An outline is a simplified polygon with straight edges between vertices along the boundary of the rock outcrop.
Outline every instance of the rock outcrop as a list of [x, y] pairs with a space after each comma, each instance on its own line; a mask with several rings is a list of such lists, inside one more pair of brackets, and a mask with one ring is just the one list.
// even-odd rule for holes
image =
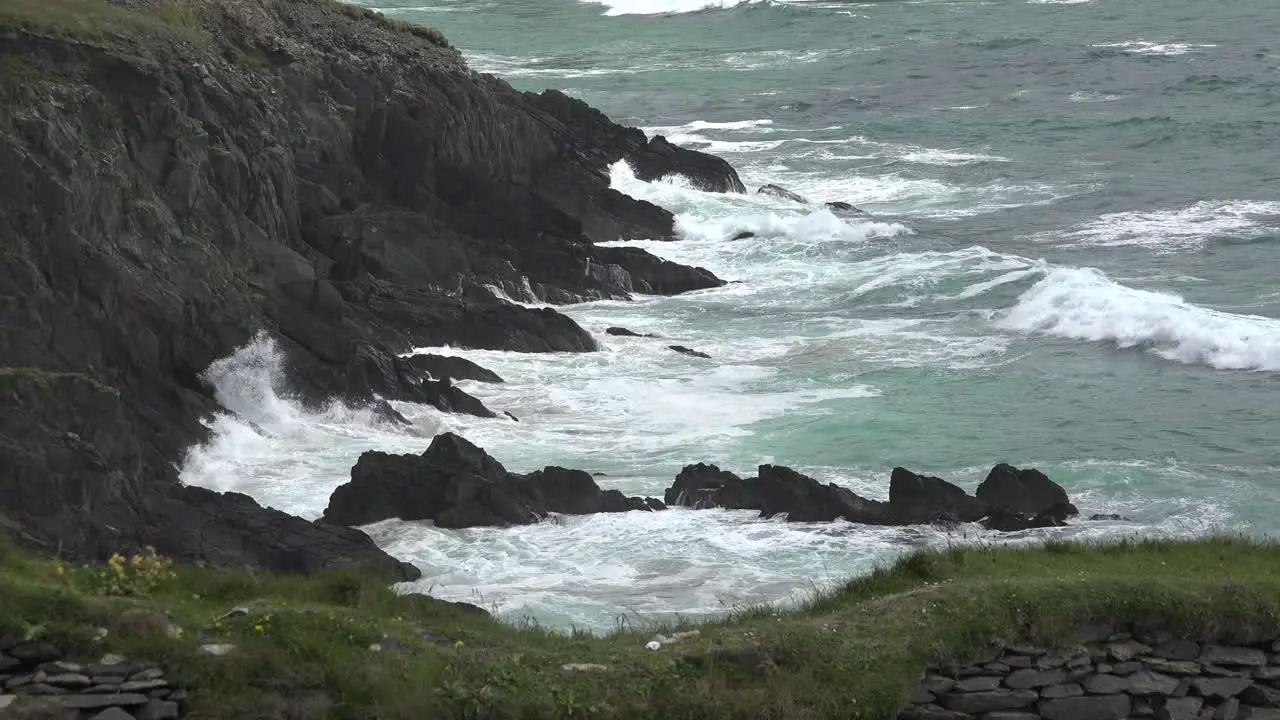
[[1065, 490], [1034, 469], [1022, 471], [1004, 463], [996, 466], [981, 487], [979, 497], [969, 496], [963, 489], [937, 477], [918, 475], [900, 467], [892, 469], [888, 502], [869, 500], [835, 484], [823, 484], [790, 468], [776, 465], [760, 465], [756, 477], [743, 478], [710, 464], [687, 465], [663, 495], [667, 505], [697, 508], [717, 507], [756, 510], [765, 518], [786, 513], [788, 521], [809, 522], [842, 519], [856, 523], [877, 525], [950, 524], [982, 521], [989, 529], [1005, 531], [1060, 525], [1078, 512], [1067, 500]]
[[132, 549], [145, 540], [173, 558], [284, 568], [329, 566], [343, 558], [404, 574], [360, 534], [285, 519], [238, 498], [220, 498], [177, 486], [175, 468], [185, 448], [207, 437], [201, 420], [219, 408], [201, 372], [263, 331], [280, 340], [294, 394], [312, 404], [338, 397], [354, 404], [405, 398], [484, 416], [490, 410], [395, 355], [412, 347], [442, 345], [529, 352], [596, 350], [592, 336], [554, 308], [531, 309], [502, 299], [558, 303], [715, 287], [723, 283], [708, 271], [667, 262], [634, 248], [601, 248], [596, 241], [673, 236], [671, 213], [610, 189], [607, 167], [620, 159], [634, 163], [643, 176], [679, 173], [706, 187], [736, 189], [742, 184], [724, 161], [644, 137], [561, 93], [519, 93], [499, 79], [471, 72], [440, 34], [327, 0], [191, 1], [172, 14], [172, 0], [113, 0], [89, 4], [69, 27], [50, 10], [49, 27], [41, 27], [39, 11], [0, 9], [0, 362], [0, 366], [82, 374], [119, 394], [113, 405], [64, 383], [27, 385], [0, 420], [0, 481], [17, 490], [0, 495], [7, 532], [75, 559]]
[[363, 453], [352, 470], [352, 480], [334, 490], [324, 513], [325, 521], [346, 525], [362, 525], [390, 518], [406, 520], [434, 520], [437, 527], [456, 528], [530, 524], [546, 518], [549, 513], [580, 514], [666, 509], [664, 504], [652, 498], [627, 497], [617, 490], [601, 490], [588, 472], [552, 466], [526, 474], [511, 473], [483, 450], [451, 432], [436, 436], [423, 455], [398, 455], [372, 451]]

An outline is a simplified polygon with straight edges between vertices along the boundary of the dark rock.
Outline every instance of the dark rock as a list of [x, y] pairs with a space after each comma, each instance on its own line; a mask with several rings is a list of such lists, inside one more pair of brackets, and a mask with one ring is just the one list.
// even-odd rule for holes
[[1090, 521], [1127, 521], [1129, 519], [1118, 514], [1091, 514], [1088, 519]]
[[983, 720], [1038, 720], [1039, 716], [1033, 712], [1014, 711], [1004, 710], [985, 713], [982, 717]]
[[1142, 662], [1135, 660], [1122, 662], [1112, 665], [1111, 674], [1122, 676], [1128, 676], [1142, 669], [1144, 666]]
[[1141, 657], [1138, 661], [1150, 668], [1166, 674], [1178, 676], [1195, 676], [1200, 674], [1202, 668], [1197, 662], [1167, 660], [1151, 657]]
[[1176, 678], [1148, 670], [1141, 670], [1128, 677], [1129, 686], [1128, 690], [1129, 694], [1148, 696], [1152, 695], [1167, 696], [1175, 695], [1181, 682]]
[[1042, 688], [1040, 692], [1040, 697], [1047, 700], [1082, 696], [1084, 693], [1082, 686], [1077, 683], [1069, 683]]
[[961, 488], [936, 477], [918, 475], [902, 467], [896, 467], [891, 471], [889, 498], [890, 511], [903, 523], [929, 523], [943, 517], [966, 522], [976, 521], [985, 514], [986, 508], [979, 500], [970, 496]]
[[749, 231], [740, 231], [734, 235], [731, 239], [735, 241], [740, 240], [756, 237], [756, 233]]
[[29, 642], [18, 644], [9, 649], [8, 655], [24, 664], [32, 666], [59, 660], [62, 656], [62, 651], [52, 644], [45, 642]]
[[134, 693], [120, 693], [116, 694], [73, 694], [57, 696], [57, 701], [62, 707], [84, 710], [96, 710], [113, 706], [124, 707], [135, 707], [145, 705], [149, 700], [145, 695]]
[[613, 336], [638, 337], [655, 337], [651, 334], [640, 334], [626, 328], [618, 327], [610, 327], [606, 329], [606, 334]]
[[1238, 694], [1241, 702], [1250, 706], [1280, 708], [1280, 690], [1265, 686], [1255, 685], [1251, 685], [1244, 689]]
[[504, 411], [504, 415], [516, 422], [519, 422], [519, 419], [509, 411]]
[[1200, 656], [1201, 648], [1198, 642], [1187, 640], [1174, 640], [1157, 646], [1150, 652], [1153, 656], [1169, 660], [1195, 660]]
[[757, 193], [781, 198], [802, 204], [809, 204], [808, 200], [800, 195], [775, 184], [766, 184], [757, 189]]
[[16, 668], [22, 667], [24, 663], [19, 660], [4, 654], [0, 654], [0, 674], [7, 673]]
[[82, 674], [76, 673], [60, 673], [62, 674], [50, 675], [46, 678], [45, 682], [51, 685], [69, 688], [80, 688], [87, 687], [92, 684], [90, 678]]
[[727, 162], [716, 157], [688, 150], [672, 144], [660, 135], [652, 138], [646, 147], [636, 150], [625, 157], [639, 180], [654, 181], [670, 175], [679, 175], [688, 179], [699, 189], [710, 192], [733, 193], [745, 193], [746, 190], [737, 174]]
[[1044, 720], [1121, 720], [1129, 715], [1131, 700], [1126, 694], [1091, 696], [1057, 699], [1041, 701], [1036, 708]]
[[986, 529], [1004, 532], [1014, 532], [1037, 528], [1056, 527], [1065, 525], [1064, 519], [1070, 515], [1065, 506], [1059, 506], [1045, 512], [1034, 514], [1021, 513], [1002, 508], [995, 508], [989, 511], [988, 515], [982, 520], [982, 524]]
[[692, 356], [706, 359], [710, 359], [711, 356], [703, 352], [697, 351], [681, 345], [672, 345], [668, 348], [679, 353]]
[[1055, 509], [1070, 516], [1078, 513], [1071, 504], [1065, 490], [1036, 469], [1021, 470], [1006, 463], [1002, 463], [995, 466], [974, 493], [977, 498], [990, 507], [1033, 516]]
[[1127, 692], [1130, 686], [1129, 678], [1123, 678], [1111, 675], [1092, 675], [1084, 679], [1083, 687], [1087, 693], [1095, 695], [1108, 695]]
[[[835, 484], [824, 485], [785, 466], [769, 465], [760, 466], [757, 477], [744, 479], [713, 465], [699, 464], [685, 467], [665, 495], [666, 503], [696, 508], [717, 507], [736, 509], [758, 509], [765, 518], [785, 513], [790, 521], [815, 522], [842, 519], [855, 523], [878, 525], [904, 525], [922, 523], [954, 523], [974, 520], [986, 514], [989, 510], [983, 503], [965, 493], [962, 489], [939, 478], [918, 475], [903, 468], [895, 468], [891, 474], [889, 502], [867, 500]], [[1065, 664], [1067, 658], [1062, 658], [1058, 665]]]
[[435, 381], [431, 380], [424, 380], [419, 387], [423, 393], [422, 401], [435, 407], [445, 412], [470, 414], [475, 416], [488, 418], [497, 417], [497, 414], [488, 408], [479, 400], [457, 387], [452, 385], [449, 379]]
[[616, 490], [602, 491], [586, 471], [550, 467], [524, 475], [509, 473], [500, 463], [478, 447], [451, 432], [436, 436], [422, 456], [388, 454], [374, 451], [363, 453], [352, 470], [352, 480], [334, 490], [323, 517], [327, 522], [348, 525], [362, 525], [390, 518], [409, 520], [434, 520], [438, 527], [456, 528], [536, 523], [552, 512], [576, 514], [656, 509], [651, 499], [626, 497]]
[[1207, 645], [1202, 650], [1199, 662], [1209, 664], [1214, 664], [1232, 666], [1248, 666], [1255, 667], [1267, 665], [1267, 657], [1263, 651], [1254, 648], [1211, 645]]
[[1004, 680], [1006, 686], [1015, 689], [1030, 689], [1062, 684], [1066, 678], [1066, 672], [1060, 669], [1050, 669], [1046, 670], [1036, 669], [1022, 669], [1010, 673]]
[[1146, 654], [1151, 652], [1151, 648], [1141, 643], [1131, 640], [1110, 644], [1107, 649], [1111, 657], [1120, 662], [1125, 662]]
[[947, 709], [976, 715], [992, 711], [1020, 709], [1033, 705], [1038, 698], [1038, 693], [1028, 690], [995, 690], [986, 692], [966, 693], [951, 693], [943, 696], [940, 700], [940, 704]]
[[1155, 717], [1159, 720], [1196, 720], [1203, 705], [1203, 699], [1195, 697], [1185, 697], [1166, 700], [1162, 705], [1156, 708]]
[[61, 695], [70, 692], [68, 689], [52, 685], [42, 682], [33, 682], [33, 683], [25, 685], [18, 689], [17, 692], [22, 694], [37, 695]]
[[89, 717], [89, 720], [136, 720], [135, 716], [118, 707], [110, 707]]
[[1204, 677], [1192, 679], [1191, 685], [1196, 694], [1209, 699], [1224, 699], [1238, 695], [1252, 684], [1252, 680], [1248, 678], [1211, 678]]
[[131, 680], [124, 683], [119, 687], [119, 692], [148, 692], [152, 690], [169, 687], [167, 681], [160, 679], [150, 679], [146, 680]]
[[947, 677], [936, 675], [928, 675], [922, 682], [922, 687], [929, 692], [936, 694], [944, 694], [950, 692], [954, 686], [956, 681]]
[[1219, 705], [1213, 714], [1211, 720], [1237, 720], [1240, 714], [1241, 701], [1236, 698], [1230, 698]]
[[405, 363], [414, 368], [430, 374], [433, 380], [471, 380], [492, 383], [503, 383], [503, 379], [495, 373], [465, 358], [454, 356], [445, 356], [430, 354], [416, 354], [406, 358]]
[[1001, 685], [1002, 678], [998, 676], [977, 676], [964, 679], [956, 683], [952, 692], [963, 693], [970, 693], [974, 692], [995, 690]]
[[1216, 677], [1243, 677], [1251, 675], [1251, 671], [1248, 667], [1238, 670], [1225, 668], [1220, 666], [1209, 664], [1202, 664], [1201, 671], [1204, 675]]
[[825, 207], [832, 211], [838, 215], [862, 215], [866, 214], [864, 211], [846, 202], [840, 201], [825, 202]]
[[1005, 663], [999, 661], [985, 664], [982, 668], [986, 671], [995, 674], [1004, 675], [1009, 673], [1013, 669]]
[[1004, 657], [1002, 661], [1012, 669], [1029, 668], [1034, 664], [1034, 658], [1024, 655], [1009, 655]]

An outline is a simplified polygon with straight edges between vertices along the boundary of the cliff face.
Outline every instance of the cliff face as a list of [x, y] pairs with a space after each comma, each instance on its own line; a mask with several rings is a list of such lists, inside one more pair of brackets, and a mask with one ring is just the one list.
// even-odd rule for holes
[[[241, 553], [210, 549], [199, 540], [225, 531], [247, 547], [269, 522], [255, 504], [176, 487], [174, 467], [184, 447], [205, 437], [200, 419], [218, 408], [200, 373], [263, 329], [282, 340], [300, 398], [429, 400], [419, 372], [394, 355], [414, 345], [441, 344], [535, 352], [595, 350], [593, 338], [563, 314], [501, 302], [489, 287], [521, 300], [565, 303], [637, 292], [670, 294], [723, 284], [708, 271], [666, 262], [637, 249], [596, 247], [595, 242], [625, 238], [671, 238], [671, 214], [608, 188], [607, 164], [627, 158], [646, 179], [678, 171], [711, 190], [742, 190], [736, 174], [724, 161], [646, 138], [561, 93], [521, 94], [496, 78], [472, 73], [439, 34], [320, 0], [20, 0], [0, 10], [0, 365], [81, 373], [119, 391], [118, 404], [102, 420], [120, 425], [114, 448], [136, 448], [137, 460], [124, 471], [110, 463], [72, 463], [39, 482], [75, 485], [107, 472], [127, 472], [129, 479], [67, 509], [88, 528], [101, 508], [112, 507], [112, 528], [87, 537], [41, 519], [22, 489], [48, 468], [49, 449], [77, 412], [77, 395], [30, 382], [6, 397], [52, 431], [0, 434], [1, 513], [32, 542], [63, 542], [65, 551], [92, 556], [149, 542], [182, 558], [310, 568], [322, 564], [306, 546]], [[200, 523], [156, 523], [157, 516], [183, 516], [178, 508], [202, 507]], [[274, 535], [312, 532], [300, 519]]]

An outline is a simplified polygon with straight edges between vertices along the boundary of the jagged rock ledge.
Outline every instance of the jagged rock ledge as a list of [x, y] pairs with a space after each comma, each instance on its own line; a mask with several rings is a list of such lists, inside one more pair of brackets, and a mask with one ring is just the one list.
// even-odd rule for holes
[[1008, 531], [1061, 525], [1078, 512], [1063, 488], [1035, 469], [1020, 470], [1008, 464], [997, 465], [972, 496], [943, 479], [893, 469], [888, 503], [865, 499], [835, 484], [826, 485], [784, 466], [761, 465], [757, 477], [744, 479], [710, 464], [688, 465], [665, 492], [664, 500], [625, 496], [618, 490], [601, 490], [587, 471], [552, 467], [526, 474], [511, 473], [481, 448], [452, 433], [443, 433], [420, 455], [397, 455], [374, 451], [364, 452], [351, 470], [351, 480], [333, 491], [323, 517], [328, 523], [362, 525], [392, 518], [407, 520], [434, 520], [437, 526], [450, 528], [530, 524], [546, 518], [549, 513], [575, 514], [663, 510], [669, 506], [758, 510], [763, 518], [784, 514], [789, 521], [815, 522], [843, 519], [856, 523], [879, 525], [941, 524], [981, 521], [990, 529]]

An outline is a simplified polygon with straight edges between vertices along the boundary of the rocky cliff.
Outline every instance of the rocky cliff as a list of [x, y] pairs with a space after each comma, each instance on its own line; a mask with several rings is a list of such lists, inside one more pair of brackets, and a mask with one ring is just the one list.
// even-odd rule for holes
[[671, 238], [671, 214], [608, 188], [608, 164], [626, 158], [643, 178], [682, 173], [709, 190], [742, 191], [742, 184], [727, 163], [614, 124], [598, 112], [558, 92], [520, 93], [494, 77], [473, 73], [439, 33], [324, 0], [16, 0], [0, 8], [0, 366], [62, 373], [9, 372], [0, 387], [0, 525], [29, 542], [72, 555], [97, 556], [150, 543], [179, 559], [297, 569], [357, 563], [400, 578], [414, 573], [383, 556], [361, 533], [273, 513], [244, 498], [179, 487], [175, 470], [185, 448], [206, 437], [202, 419], [219, 408], [200, 374], [260, 331], [281, 341], [299, 399], [369, 402], [376, 396], [433, 402], [425, 373], [395, 356], [413, 345], [443, 344], [518, 351], [593, 351], [593, 338], [564, 314], [501, 301], [499, 295], [556, 304], [642, 293], [671, 294], [723, 284], [713, 273], [660, 260], [641, 250], [596, 245], [621, 238]]

